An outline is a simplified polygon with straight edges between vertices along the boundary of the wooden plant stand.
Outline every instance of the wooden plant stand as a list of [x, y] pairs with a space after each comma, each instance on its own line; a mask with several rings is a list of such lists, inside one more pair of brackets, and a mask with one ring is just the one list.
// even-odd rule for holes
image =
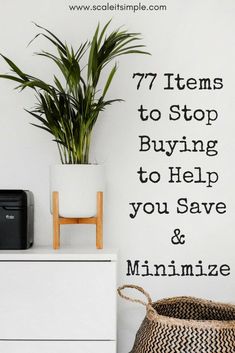
[[52, 196], [53, 206], [53, 249], [60, 249], [60, 225], [73, 224], [96, 224], [96, 249], [103, 249], [103, 192], [97, 192], [97, 213], [96, 217], [84, 218], [65, 218], [59, 216], [59, 193], [56, 191], [54, 191]]

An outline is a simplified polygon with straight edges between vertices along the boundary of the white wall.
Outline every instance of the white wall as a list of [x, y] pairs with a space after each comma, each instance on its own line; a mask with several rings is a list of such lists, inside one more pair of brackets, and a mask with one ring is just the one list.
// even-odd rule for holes
[[[234, 301], [235, 288], [234, 281], [234, 237], [235, 219], [233, 214], [234, 206], [234, 116], [234, 64], [235, 60], [234, 41], [234, 1], [204, 0], [192, 1], [188, 0], [164, 1], [168, 8], [165, 12], [76, 12], [69, 11], [68, 4], [82, 4], [82, 2], [58, 1], [7, 0], [0, 3], [0, 52], [11, 58], [26, 71], [46, 79], [51, 75], [52, 66], [41, 58], [31, 56], [33, 52], [45, 47], [45, 42], [40, 39], [27, 48], [28, 43], [37, 32], [31, 21], [47, 27], [74, 45], [90, 37], [99, 19], [103, 25], [111, 16], [113, 29], [123, 24], [132, 31], [140, 32], [152, 56], [132, 56], [120, 58], [118, 74], [110, 91], [110, 98], [125, 98], [125, 103], [117, 103], [102, 113], [95, 129], [92, 150], [92, 160], [106, 165], [107, 187], [105, 197], [105, 247], [119, 248], [119, 283], [134, 283], [144, 286], [152, 295], [154, 300], [164, 296], [191, 295], [227, 301]], [[35, 196], [35, 245], [51, 244], [51, 217], [49, 211], [49, 165], [59, 162], [56, 146], [51, 141], [51, 137], [42, 131], [31, 126], [32, 119], [22, 108], [32, 108], [35, 99], [30, 91], [20, 94], [13, 90], [14, 83], [0, 80], [1, 119], [0, 140], [0, 188], [19, 188], [32, 190]], [[229, 276], [179, 277], [127, 276], [127, 259], [144, 261], [148, 260], [150, 264], [168, 264], [172, 260], [179, 264], [196, 263], [201, 260], [206, 264], [228, 264], [231, 268]], [[189, 139], [218, 140], [218, 155], [210, 158], [203, 153], [175, 153], [170, 157], [154, 152], [139, 153], [139, 137], [142, 133], [158, 140], [178, 140], [185, 136]], [[119, 305], [119, 353], [128, 352], [131, 348], [135, 332], [144, 315], [143, 308], [120, 300]], [[222, 77], [224, 86], [222, 90], [164, 90], [165, 80], [163, 75], [168, 72], [177, 73], [186, 78]], [[180, 166], [184, 170], [191, 170], [195, 167], [201, 167], [203, 172], [216, 171], [220, 179], [210, 188], [202, 184], [188, 183], [168, 184], [168, 166]], [[168, 121], [169, 107], [174, 104], [187, 105], [195, 109], [214, 109], [218, 111], [218, 119], [209, 127], [204, 122]], [[190, 202], [223, 202], [228, 206], [225, 214], [189, 214], [181, 215], [176, 213], [176, 200], [186, 196]], [[94, 246], [94, 236], [91, 230], [68, 226], [62, 233], [62, 244], [84, 247]], [[140, 213], [134, 220], [130, 218], [130, 202], [164, 202], [168, 202], [170, 214], [164, 215]], [[159, 75], [151, 92], [143, 85], [137, 92], [136, 81], [131, 78], [134, 72], [155, 72]], [[141, 104], [161, 110], [163, 117], [157, 122], [153, 121], [141, 122], [137, 110]], [[140, 166], [148, 170], [157, 170], [162, 176], [160, 183], [140, 184], [136, 171]], [[171, 240], [175, 228], [179, 228], [186, 237], [185, 245], [172, 245]], [[5, 63], [0, 60], [0, 73], [8, 71]], [[103, 0], [98, 4], [107, 4]]]

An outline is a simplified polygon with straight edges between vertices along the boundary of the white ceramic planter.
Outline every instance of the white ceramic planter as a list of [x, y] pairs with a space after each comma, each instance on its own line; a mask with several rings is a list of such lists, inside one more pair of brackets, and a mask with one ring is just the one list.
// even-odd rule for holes
[[50, 189], [50, 195], [54, 191], [58, 191], [59, 195], [59, 215], [62, 217], [91, 217], [96, 216], [97, 210], [97, 192], [104, 191], [104, 167], [99, 165], [88, 165], [83, 164], [79, 165], [55, 165], [51, 166]]

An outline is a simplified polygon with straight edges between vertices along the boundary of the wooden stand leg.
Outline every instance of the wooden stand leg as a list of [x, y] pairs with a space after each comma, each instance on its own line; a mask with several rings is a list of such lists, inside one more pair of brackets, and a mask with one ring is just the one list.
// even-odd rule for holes
[[60, 224], [92, 224], [96, 225], [96, 249], [103, 249], [103, 192], [97, 192], [97, 216], [88, 218], [68, 218], [59, 216], [59, 192], [54, 191], [52, 196], [53, 208], [53, 249], [60, 249]]
[[98, 192], [97, 195], [97, 209], [96, 228], [96, 248], [98, 249], [102, 249], [103, 247], [103, 192]]
[[53, 248], [55, 249], [59, 249], [60, 245], [60, 232], [59, 213], [59, 197], [58, 192], [53, 192], [52, 201], [53, 199]]

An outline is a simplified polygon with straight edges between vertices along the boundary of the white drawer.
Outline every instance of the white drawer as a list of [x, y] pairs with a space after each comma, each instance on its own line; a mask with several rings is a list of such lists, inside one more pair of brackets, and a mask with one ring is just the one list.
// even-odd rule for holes
[[[37, 339], [56, 340], [60, 339], [67, 340], [116, 340], [116, 285], [115, 262], [83, 261], [16, 261], [14, 262], [0, 262], [0, 339]], [[89, 347], [87, 353], [93, 353]]]
[[34, 342], [24, 342], [20, 341], [16, 342], [6, 341], [0, 341], [0, 352], [5, 353], [116, 353], [116, 343], [111, 341], [107, 342], [96, 342], [92, 341], [88, 342], [68, 342], [64, 341], [58, 342], [52, 342], [48, 341], [44, 342], [40, 341], [41, 342], [32, 341]]

